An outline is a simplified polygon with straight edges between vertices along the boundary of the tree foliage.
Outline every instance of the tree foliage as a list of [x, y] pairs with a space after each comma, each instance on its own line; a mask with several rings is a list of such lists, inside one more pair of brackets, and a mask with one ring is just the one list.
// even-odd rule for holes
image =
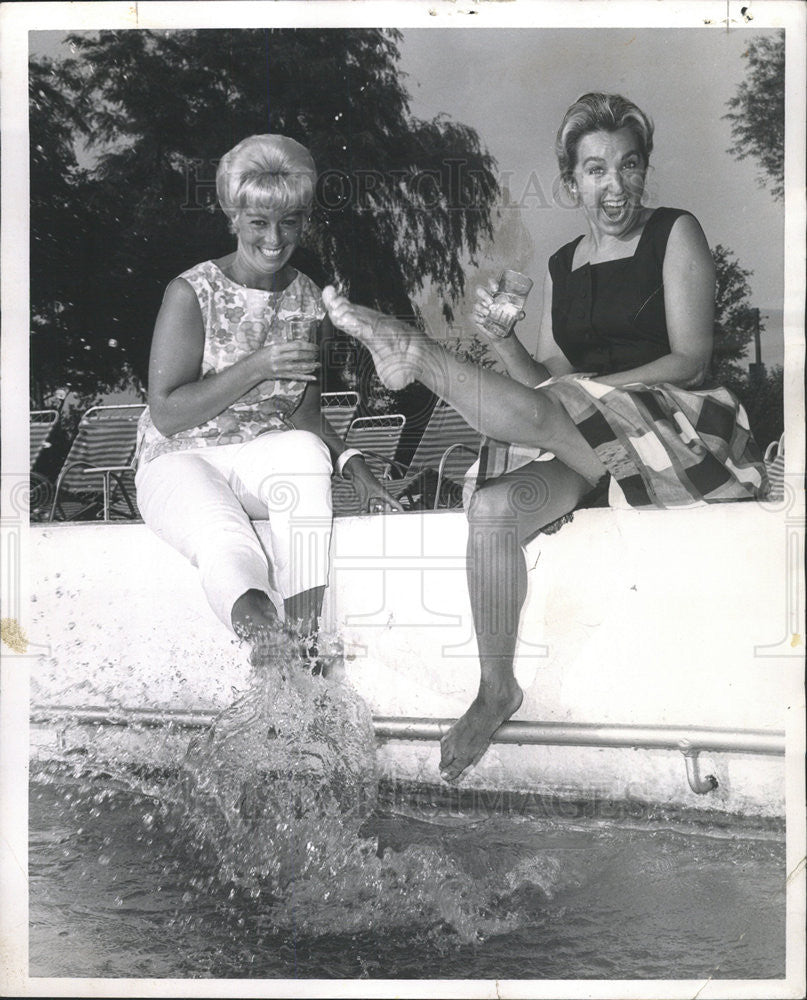
[[[215, 202], [214, 176], [218, 158], [246, 135], [268, 132], [284, 133], [310, 147], [321, 173], [315, 208], [305, 245], [294, 261], [316, 281], [339, 280], [355, 300], [399, 315], [414, 316], [412, 299], [428, 278], [440, 292], [448, 315], [464, 289], [463, 263], [491, 233], [490, 216], [498, 191], [493, 162], [474, 131], [443, 116], [426, 122], [412, 116], [398, 68], [400, 34], [394, 31], [313, 29], [243, 30], [113, 31], [69, 36], [76, 58], [32, 63], [32, 141], [42, 148], [41, 164], [32, 171], [32, 367], [41, 384], [51, 388], [70, 379], [110, 389], [132, 372], [144, 383], [153, 324], [165, 286], [171, 278], [198, 261], [230, 252], [235, 243]], [[80, 140], [92, 165], [79, 169], [74, 152]], [[366, 381], [372, 372], [364, 360], [356, 366]]]
[[758, 322], [762, 333], [765, 325], [759, 320], [758, 310], [750, 304], [751, 289], [747, 279], [751, 276], [752, 272], [741, 267], [733, 252], [718, 243], [712, 251], [716, 272], [714, 343], [712, 359], [712, 374], [720, 382], [741, 377], [743, 369], [739, 363], [744, 359]]
[[29, 77], [30, 201], [31, 397], [40, 406], [47, 394], [60, 387], [72, 388], [85, 403], [95, 400], [101, 388], [116, 388], [129, 380], [130, 374], [121, 354], [109, 342], [115, 337], [106, 329], [93, 336], [89, 322], [91, 299], [103, 288], [102, 273], [94, 249], [95, 219], [87, 196], [87, 178], [77, 163], [75, 147], [76, 128], [82, 109], [60, 67], [48, 59], [31, 64]]
[[761, 185], [766, 185], [765, 174], [771, 181], [771, 195], [780, 201], [784, 194], [784, 168], [785, 102], [784, 98], [785, 70], [785, 39], [782, 31], [772, 35], [757, 36], [751, 40], [744, 55], [747, 61], [747, 79], [741, 82], [734, 97], [727, 102], [730, 112], [723, 117], [730, 121], [734, 145], [728, 150], [740, 160], [752, 155], [763, 168], [764, 174], [758, 179]]
[[761, 371], [757, 377], [745, 372], [741, 381], [733, 383], [730, 387], [740, 399], [747, 412], [751, 429], [756, 441], [763, 450], [770, 443], [778, 440], [784, 428], [784, 406], [783, 367], [775, 366], [769, 370]]
[[783, 374], [781, 366], [767, 371], [763, 368], [752, 373], [747, 366], [747, 353], [756, 329], [763, 334], [765, 327], [757, 309], [751, 305], [751, 290], [748, 280], [752, 272], [741, 267], [732, 251], [719, 244], [712, 250], [716, 268], [716, 293], [712, 374], [715, 380], [733, 391], [745, 408], [753, 435], [759, 444], [763, 447], [782, 433], [784, 421]]

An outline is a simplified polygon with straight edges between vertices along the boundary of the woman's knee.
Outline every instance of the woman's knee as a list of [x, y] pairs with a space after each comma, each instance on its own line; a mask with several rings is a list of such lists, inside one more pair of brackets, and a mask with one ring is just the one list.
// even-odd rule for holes
[[490, 481], [475, 491], [470, 500], [467, 513], [469, 522], [475, 526], [493, 525], [518, 522], [526, 516], [531, 516], [549, 505], [550, 493], [548, 485], [542, 477], [533, 475], [529, 477], [509, 477]]
[[284, 511], [311, 512], [320, 510], [330, 516], [330, 488], [332, 468], [328, 449], [318, 436], [306, 431], [291, 430], [261, 436], [240, 450], [234, 470], [239, 497], [249, 510], [253, 499], [264, 513], [259, 515], [254, 511], [252, 516], [264, 516], [267, 509], [277, 515]]

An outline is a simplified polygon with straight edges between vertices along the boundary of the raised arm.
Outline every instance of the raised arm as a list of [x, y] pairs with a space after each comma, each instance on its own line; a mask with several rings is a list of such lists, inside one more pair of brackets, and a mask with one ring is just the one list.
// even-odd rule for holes
[[715, 292], [715, 267], [705, 236], [698, 222], [691, 215], [683, 215], [676, 220], [669, 235], [663, 268], [664, 300], [671, 352], [657, 360], [625, 372], [599, 377], [597, 381], [617, 387], [639, 382], [652, 386], [664, 382], [683, 388], [698, 387], [707, 374], [712, 354]]
[[192, 287], [183, 278], [176, 278], [169, 284], [156, 322], [151, 350], [149, 373], [149, 402], [152, 419], [158, 430], [166, 436], [197, 426], [216, 416], [263, 380], [285, 378], [311, 382], [316, 379], [317, 347], [303, 342], [276, 344], [261, 348], [220, 372], [200, 380], [205, 334], [200, 307]]

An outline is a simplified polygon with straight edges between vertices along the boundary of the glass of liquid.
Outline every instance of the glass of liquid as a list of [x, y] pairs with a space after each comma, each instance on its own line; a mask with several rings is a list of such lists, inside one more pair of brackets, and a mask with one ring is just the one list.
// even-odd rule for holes
[[533, 281], [527, 276], [516, 271], [507, 269], [501, 273], [488, 315], [483, 323], [483, 327], [490, 336], [497, 339], [502, 339], [509, 336], [525, 305], [527, 297], [533, 285]]
[[315, 343], [319, 323], [317, 319], [313, 318], [294, 317], [285, 322], [283, 333], [285, 342], [291, 342], [300, 340]]

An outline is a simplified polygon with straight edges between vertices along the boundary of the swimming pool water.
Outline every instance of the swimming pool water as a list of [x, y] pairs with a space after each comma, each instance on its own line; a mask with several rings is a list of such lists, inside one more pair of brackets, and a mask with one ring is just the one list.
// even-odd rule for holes
[[373, 878], [357, 878], [352, 892], [339, 877], [293, 882], [285, 898], [223, 880], [214, 862], [178, 833], [175, 816], [156, 799], [108, 778], [47, 777], [34, 771], [29, 795], [30, 976], [68, 977], [484, 979], [777, 978], [785, 972], [785, 851], [782, 831], [711, 829], [708, 824], [670, 826], [651, 821], [588, 820], [556, 810], [544, 815], [507, 815], [495, 810], [450, 815], [436, 806], [408, 814], [394, 804], [378, 808], [362, 827], [364, 865]]

